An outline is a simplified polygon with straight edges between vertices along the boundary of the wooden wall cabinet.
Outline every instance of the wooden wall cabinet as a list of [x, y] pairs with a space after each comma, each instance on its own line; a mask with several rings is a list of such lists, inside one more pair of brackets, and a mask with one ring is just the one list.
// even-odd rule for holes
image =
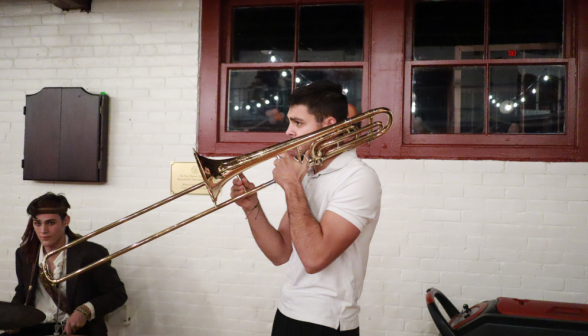
[[26, 96], [25, 117], [25, 135], [23, 169], [23, 180], [30, 180], [82, 182], [106, 182], [107, 162], [108, 115], [109, 97], [104, 94], [90, 94], [82, 88], [44, 88], [40, 92]]
[[72, 10], [79, 9], [86, 12], [90, 12], [92, 0], [46, 0], [50, 3], [63, 10]]

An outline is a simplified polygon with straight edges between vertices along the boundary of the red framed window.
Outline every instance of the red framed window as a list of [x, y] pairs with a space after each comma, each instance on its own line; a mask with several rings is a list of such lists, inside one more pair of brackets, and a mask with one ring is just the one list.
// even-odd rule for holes
[[239, 155], [285, 140], [287, 102], [290, 92], [298, 85], [321, 78], [339, 81], [348, 91], [348, 100], [361, 110], [384, 106], [393, 110], [394, 123], [387, 135], [360, 149], [360, 156], [374, 158], [482, 159], [562, 161], [588, 160], [588, 136], [581, 125], [588, 126], [588, 99], [581, 89], [588, 87], [588, 3], [575, 0], [546, 0], [544, 6], [532, 6], [533, 0], [409, 0], [405, 1], [241, 0], [211, 1], [203, 0], [200, 99], [198, 147], [201, 153], [207, 155]]
[[203, 137], [215, 136], [215, 154], [233, 154], [258, 148], [287, 139], [284, 133], [288, 126], [287, 115], [289, 96], [295, 88], [320, 79], [327, 79], [340, 83], [350, 103], [360, 110], [368, 106], [366, 90], [368, 84], [369, 58], [367, 43], [366, 17], [370, 9], [361, 1], [255, 1], [232, 0], [223, 2], [221, 11], [225, 20], [219, 23], [224, 39], [220, 40], [218, 59], [218, 95], [217, 116], [202, 132], [207, 133]]

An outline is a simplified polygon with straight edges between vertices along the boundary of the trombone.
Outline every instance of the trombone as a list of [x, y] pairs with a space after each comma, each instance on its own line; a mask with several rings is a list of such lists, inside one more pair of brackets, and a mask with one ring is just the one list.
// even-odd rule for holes
[[[68, 280], [96, 267], [149, 242], [250, 195], [275, 183], [272, 179], [241, 195], [218, 204], [217, 199], [222, 187], [230, 180], [246, 170], [267, 160], [306, 144], [310, 144], [308, 159], [308, 167], [319, 165], [326, 160], [336, 155], [374, 140], [386, 133], [392, 125], [393, 117], [389, 109], [385, 108], [377, 108], [302, 136], [282, 142], [254, 152], [233, 158], [221, 160], [210, 159], [200, 155], [194, 149], [194, 153], [203, 181], [187, 189], [94, 231], [63, 246], [45, 255], [42, 264], [44, 274], [49, 282], [55, 285]], [[48, 268], [48, 258], [139, 216], [185, 195], [202, 187], [206, 187], [215, 206], [124, 248], [91, 264], [77, 270], [60, 278], [54, 279]], [[387, 117], [387, 123], [373, 120], [376, 115], [383, 115]], [[356, 124], [369, 118], [369, 122], [366, 126], [357, 128]], [[302, 162], [299, 153], [298, 160]]]

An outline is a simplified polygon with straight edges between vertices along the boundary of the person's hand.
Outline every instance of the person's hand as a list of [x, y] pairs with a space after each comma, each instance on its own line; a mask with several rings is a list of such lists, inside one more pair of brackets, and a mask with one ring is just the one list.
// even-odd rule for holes
[[6, 330], [5, 332], [8, 334], [13, 334], [19, 332], [20, 329], [13, 329], [11, 330]]
[[[241, 172], [239, 175], [240, 179], [236, 177], [233, 181], [233, 185], [231, 188], [231, 192], [230, 194], [231, 198], [234, 198], [245, 193], [247, 191], [254, 189], [255, 185], [248, 180]], [[248, 211], [252, 209], [259, 204], [257, 193], [253, 193], [255, 194], [250, 195], [235, 202], [238, 206], [242, 207], [244, 211]]]
[[304, 157], [302, 163], [295, 160], [293, 156], [288, 153], [284, 153], [275, 160], [274, 163], [275, 167], [273, 171], [273, 177], [276, 183], [280, 185], [284, 189], [293, 184], [301, 183], [304, 177], [307, 173], [309, 168], [308, 163], [306, 156]]
[[75, 334], [75, 332], [82, 328], [86, 323], [87, 322], [86, 318], [83, 314], [78, 311], [74, 311], [70, 316], [67, 321], [65, 327], [65, 331], [67, 335], [71, 335]]

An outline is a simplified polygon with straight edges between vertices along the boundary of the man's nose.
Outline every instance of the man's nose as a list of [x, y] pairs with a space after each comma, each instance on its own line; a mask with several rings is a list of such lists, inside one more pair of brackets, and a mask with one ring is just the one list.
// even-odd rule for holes
[[286, 133], [286, 135], [291, 136], [289, 137], [294, 138], [296, 135], [292, 128], [292, 126], [290, 125], [287, 130]]

